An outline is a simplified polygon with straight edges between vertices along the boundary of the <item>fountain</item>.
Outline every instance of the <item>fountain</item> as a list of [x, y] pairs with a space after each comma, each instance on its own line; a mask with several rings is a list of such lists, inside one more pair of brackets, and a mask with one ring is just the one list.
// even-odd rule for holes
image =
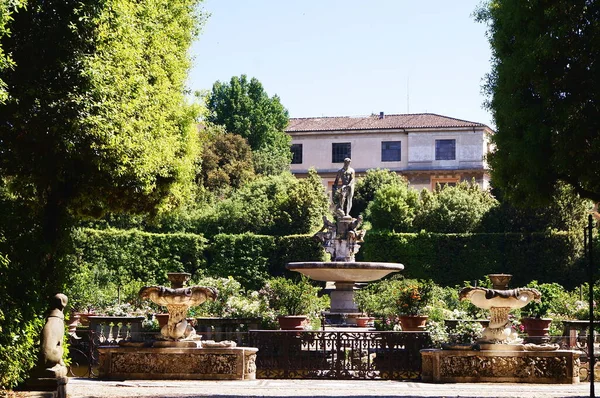
[[472, 349], [450, 350], [429, 349], [421, 351], [422, 357], [422, 380], [437, 382], [513, 382], [536, 383], [579, 383], [579, 351], [559, 350], [556, 344], [524, 344], [509, 320], [509, 312], [513, 309], [521, 308], [533, 301], [539, 301], [542, 297], [538, 290], [530, 288], [507, 289], [512, 275], [506, 274], [488, 274], [494, 288], [469, 287], [462, 289], [459, 294], [460, 300], [469, 300], [477, 307], [490, 310], [490, 325], [484, 329], [482, 337]]
[[462, 300], [470, 300], [472, 304], [480, 308], [490, 310], [490, 324], [484, 329], [482, 339], [478, 342], [480, 345], [485, 344], [485, 349], [494, 349], [498, 350], [515, 349], [515, 347], [508, 347], [508, 345], [514, 345], [522, 343], [522, 339], [518, 337], [517, 331], [512, 328], [509, 318], [509, 314], [511, 310], [521, 308], [533, 301], [539, 302], [541, 298], [541, 294], [538, 290], [531, 288], [520, 288], [508, 290], [508, 284], [512, 276], [507, 274], [490, 274], [488, 276], [492, 283], [493, 289], [477, 287], [468, 287], [461, 290], [458, 297]]
[[[354, 218], [349, 215], [352, 205], [355, 177], [354, 170], [349, 166], [351, 159], [345, 158], [344, 167], [338, 171], [333, 187], [333, 196], [336, 207], [334, 223], [323, 217], [324, 224], [320, 231], [315, 234], [315, 238], [321, 242], [326, 252], [330, 254], [332, 261], [328, 262], [291, 262], [286, 265], [287, 269], [301, 273], [316, 281], [334, 282], [336, 288], [331, 293], [331, 310], [325, 314], [327, 321], [330, 325], [355, 325], [357, 317], [362, 315], [353, 300], [356, 282], [370, 282], [380, 279], [389, 274], [403, 270], [404, 266], [398, 263], [356, 262], [354, 255], [358, 252], [366, 231], [357, 229], [362, 222], [362, 217]], [[342, 184], [338, 191], [338, 183]]]
[[169, 319], [167, 325], [163, 326], [159, 338], [152, 341], [121, 341], [118, 346], [99, 347], [100, 358], [99, 373], [101, 378], [110, 379], [215, 379], [221, 380], [234, 379], [250, 380], [255, 378], [256, 368], [255, 364], [257, 348], [247, 347], [236, 347], [235, 342], [201, 342], [201, 338], [187, 321], [186, 316], [190, 307], [199, 305], [208, 300], [215, 300], [218, 292], [214, 288], [198, 286], [184, 287], [185, 282], [191, 277], [189, 273], [167, 273], [171, 287], [155, 286], [143, 287], [138, 295], [143, 299], [149, 300], [159, 305], [168, 307]]

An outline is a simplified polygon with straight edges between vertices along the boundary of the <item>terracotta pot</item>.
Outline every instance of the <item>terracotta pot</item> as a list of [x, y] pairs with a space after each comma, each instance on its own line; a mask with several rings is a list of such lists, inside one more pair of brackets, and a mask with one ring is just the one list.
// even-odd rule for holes
[[359, 317], [355, 318], [357, 327], [367, 327], [371, 326], [375, 318], [371, 317], [363, 316], [365, 317]]
[[301, 315], [296, 316], [278, 316], [278, 320], [281, 330], [304, 330], [304, 327], [307, 323], [307, 316]]
[[167, 325], [169, 317], [169, 314], [167, 313], [165, 314], [156, 314], [154, 315], [158, 322], [160, 328], [162, 329], [163, 326]]
[[77, 312], [74, 314], [80, 316], [79, 320], [79, 324], [82, 326], [89, 326], [89, 316], [93, 316], [97, 314], [96, 313], [92, 311], [90, 312]]
[[521, 321], [525, 331], [530, 337], [544, 337], [549, 336], [549, 329], [552, 319], [550, 318], [522, 318]]
[[423, 316], [419, 315], [400, 315], [400, 322], [402, 331], [424, 331], [426, 323], [428, 316], [424, 315]]

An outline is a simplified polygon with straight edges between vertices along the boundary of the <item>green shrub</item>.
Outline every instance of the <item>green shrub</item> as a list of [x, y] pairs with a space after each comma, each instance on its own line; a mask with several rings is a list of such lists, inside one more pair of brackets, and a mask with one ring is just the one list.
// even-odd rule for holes
[[259, 293], [267, 299], [270, 307], [274, 310], [277, 315], [303, 315], [314, 316], [329, 305], [329, 297], [325, 296], [319, 297], [318, 294], [321, 289], [311, 284], [306, 276], [297, 281], [294, 281], [282, 277], [270, 278]]
[[443, 187], [437, 186], [436, 190], [432, 193], [427, 190], [421, 191], [420, 205], [413, 224], [415, 230], [425, 230], [429, 232], [450, 233], [463, 233], [475, 231], [480, 225], [483, 218], [491, 209], [499, 204], [488, 191], [481, 190], [476, 183], [461, 182], [455, 186], [444, 185]]
[[406, 183], [400, 185], [385, 185], [376, 191], [372, 202], [368, 205], [366, 215], [366, 220], [371, 222], [373, 229], [378, 230], [385, 230], [401, 232], [407, 232], [412, 230], [413, 221], [418, 210], [419, 202], [418, 192], [408, 187]]

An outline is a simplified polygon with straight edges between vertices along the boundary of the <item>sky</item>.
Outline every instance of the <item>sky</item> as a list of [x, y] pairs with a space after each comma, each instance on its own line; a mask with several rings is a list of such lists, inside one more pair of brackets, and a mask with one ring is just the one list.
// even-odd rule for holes
[[485, 34], [486, 26], [475, 21], [472, 15], [481, 0], [360, 0], [205, 0], [202, 7], [210, 15], [191, 51], [194, 60], [187, 84], [191, 90], [210, 90], [215, 81], [228, 82], [232, 76], [245, 75], [259, 79], [269, 96], [277, 94], [291, 117], [359, 116], [382, 112], [393, 114], [429, 112], [494, 126], [491, 113], [483, 108], [485, 97], [481, 89], [485, 76], [490, 70], [491, 51]]

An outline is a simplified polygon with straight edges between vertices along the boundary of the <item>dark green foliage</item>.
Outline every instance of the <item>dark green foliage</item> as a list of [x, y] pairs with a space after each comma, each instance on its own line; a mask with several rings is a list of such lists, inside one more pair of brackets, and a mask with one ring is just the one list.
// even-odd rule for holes
[[217, 125], [223, 125], [229, 133], [237, 134], [247, 139], [252, 149], [255, 153], [255, 168], [258, 173], [269, 175], [277, 174], [286, 169], [291, 160], [291, 153], [289, 149], [290, 139], [284, 131], [288, 123], [288, 113], [281, 103], [278, 96], [269, 97], [263, 88], [261, 83], [255, 78], [248, 80], [245, 74], [239, 77], [233, 76], [229, 83], [215, 82], [211, 93], [208, 98], [207, 105], [209, 112], [208, 121]]
[[585, 0], [530, 1], [514, 0], [493, 0], [485, 3], [476, 14], [478, 20], [487, 24], [489, 41], [492, 49], [492, 70], [484, 87], [489, 97], [488, 107], [493, 113], [498, 131], [491, 137], [497, 149], [489, 158], [494, 184], [502, 188], [513, 203], [547, 203], [551, 198], [556, 181], [563, 181], [572, 186], [578, 194], [600, 202], [600, 116], [599, 99], [600, 87], [600, 2]]
[[398, 262], [406, 265], [403, 273], [406, 277], [422, 279], [430, 278], [444, 286], [452, 286], [460, 284], [464, 281], [477, 280], [490, 273], [508, 273], [514, 275], [510, 286], [523, 286], [534, 279], [544, 283], [556, 282], [568, 288], [575, 286], [584, 280], [586, 274], [577, 261], [581, 253], [580, 247], [576, 242], [582, 238], [578, 235], [565, 232], [542, 233], [470, 234], [399, 233], [369, 232], [359, 254], [360, 261], [375, 261]]
[[308, 278], [304, 276], [296, 281], [281, 277], [278, 277], [269, 279], [259, 293], [267, 298], [270, 307], [274, 310], [277, 315], [287, 316], [302, 315], [310, 315], [314, 316], [327, 307], [329, 301], [327, 296], [319, 297], [318, 294], [321, 289], [311, 284]]
[[311, 261], [325, 261], [325, 253], [320, 242], [309, 235], [293, 235], [277, 237], [275, 250], [271, 257], [269, 272], [271, 276], [280, 276], [284, 275], [289, 278], [296, 279], [300, 277], [299, 273], [286, 270], [285, 265], [290, 262]]
[[255, 177], [254, 168], [252, 161], [252, 152], [250, 147], [245, 139], [239, 135], [220, 131], [218, 127], [208, 125], [207, 130], [211, 131], [204, 146], [201, 158], [202, 162], [200, 172], [197, 178], [198, 183], [207, 189], [218, 194], [231, 188], [237, 189]]
[[352, 209], [350, 214], [354, 217], [358, 217], [358, 215], [364, 213], [370, 202], [374, 199], [376, 191], [385, 185], [406, 185], [406, 180], [397, 173], [386, 169], [368, 169], [364, 177], [358, 178], [356, 182]]
[[492, 208], [483, 218], [479, 230], [487, 232], [534, 232], [558, 230], [563, 231], [582, 231], [587, 222], [587, 216], [592, 204], [587, 200], [581, 199], [567, 184], [559, 183], [555, 188], [551, 202], [546, 205], [534, 207], [522, 207], [516, 206], [505, 200], [501, 190], [493, 188], [492, 192], [500, 201], [499, 205]]

